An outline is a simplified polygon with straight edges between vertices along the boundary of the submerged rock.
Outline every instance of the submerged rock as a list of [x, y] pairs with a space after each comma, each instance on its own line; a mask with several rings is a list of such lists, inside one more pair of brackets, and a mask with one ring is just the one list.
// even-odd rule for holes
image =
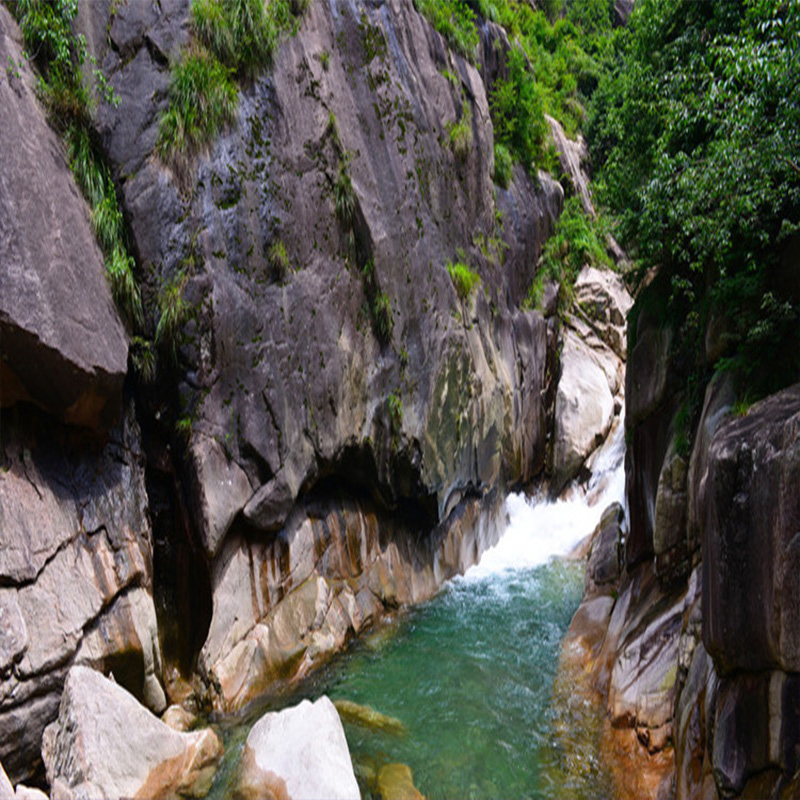
[[380, 800], [425, 800], [425, 796], [416, 787], [413, 780], [413, 773], [410, 767], [401, 763], [390, 763], [381, 767], [377, 776], [377, 792]]
[[403, 722], [398, 719], [383, 714], [370, 706], [361, 705], [351, 701], [339, 699], [333, 702], [340, 716], [344, 722], [397, 736], [402, 736], [406, 734], [406, 728]]
[[126, 797], [173, 798], [179, 796], [202, 796], [207, 792], [222, 753], [222, 745], [214, 732], [209, 728], [187, 734], [174, 731], [141, 706], [133, 696], [100, 673], [85, 667], [73, 667], [68, 676], [61, 701], [58, 719], [45, 730], [42, 753], [54, 800], [67, 800], [71, 798], [119, 798]]
[[360, 800], [360, 795], [341, 721], [334, 705], [325, 695], [313, 703], [305, 699], [299, 705], [276, 712], [267, 713], [255, 724], [247, 738], [242, 758], [237, 796], [249, 800], [260, 798], [274, 798], [278, 800], [316, 800], [323, 797], [332, 800]]

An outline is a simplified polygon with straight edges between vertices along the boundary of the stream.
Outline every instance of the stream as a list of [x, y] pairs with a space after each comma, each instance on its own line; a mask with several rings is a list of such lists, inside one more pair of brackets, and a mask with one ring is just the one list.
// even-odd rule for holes
[[[563, 558], [594, 529], [605, 507], [624, 496], [624, 426], [621, 422], [594, 460], [592, 476], [586, 489], [570, 488], [568, 498], [553, 502], [511, 494], [506, 501], [510, 524], [500, 541], [464, 576], [449, 582], [433, 600], [399, 616], [350, 648], [303, 685], [302, 692], [282, 701], [283, 707], [325, 693], [334, 701], [344, 699], [371, 707], [402, 722], [407, 732], [400, 736], [345, 723], [345, 730], [363, 797], [370, 797], [370, 786], [378, 769], [385, 763], [400, 762], [412, 767], [415, 784], [427, 798], [582, 798], [596, 800], [608, 797], [591, 732], [598, 730], [598, 711], [593, 704], [553, 703], [553, 689], [561, 643], [583, 594], [584, 563]], [[227, 752], [209, 797], [225, 798], [234, 782], [240, 756], [249, 728], [265, 709], [223, 731]]]

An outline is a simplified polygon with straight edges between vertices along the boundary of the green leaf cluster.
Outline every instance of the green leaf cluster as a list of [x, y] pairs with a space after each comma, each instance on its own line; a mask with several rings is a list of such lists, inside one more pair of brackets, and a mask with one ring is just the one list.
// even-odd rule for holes
[[[551, 0], [545, 3], [534, 4], [521, 0], [415, 0], [416, 7], [447, 40], [455, 50], [471, 60], [475, 60], [479, 38], [477, 26], [480, 18], [491, 20], [505, 27], [511, 44], [502, 77], [490, 87], [490, 102], [496, 141], [533, 175], [538, 168], [549, 166], [545, 144], [547, 129], [544, 114], [550, 114], [560, 121], [568, 134], [573, 136], [581, 129], [586, 115], [585, 108], [602, 75], [613, 58], [612, 0]], [[496, 176], [500, 185], [506, 185], [511, 173], [503, 159]]]
[[478, 32], [475, 26], [475, 14], [470, 5], [462, 0], [415, 0], [415, 5], [417, 9], [449, 43], [456, 51], [466, 58], [472, 61], [476, 59], [479, 40]]
[[702, 343], [707, 323], [714, 317], [726, 319], [726, 357], [716, 366], [735, 367], [756, 394], [770, 391], [800, 377], [800, 306], [797, 253], [800, 242], [800, 4], [778, 0], [721, 1], [701, 4], [687, 0], [642, 0], [636, 7], [624, 36], [619, 39], [617, 66], [603, 79], [595, 95], [588, 129], [594, 162], [601, 167], [596, 187], [607, 204], [620, 216], [622, 241], [637, 256], [642, 273], [657, 266], [669, 288], [669, 311], [677, 331], [676, 350], [691, 372], [705, 369]]
[[542, 263], [523, 306], [530, 309], [539, 307], [545, 281], [557, 281], [560, 285], [559, 301], [562, 307], [568, 305], [572, 298], [572, 287], [581, 269], [585, 266], [607, 269], [614, 268], [605, 246], [608, 223], [603, 217], [592, 219], [584, 213], [579, 196], [567, 198], [563, 212], [557, 221], [553, 232], [546, 242], [542, 254]]

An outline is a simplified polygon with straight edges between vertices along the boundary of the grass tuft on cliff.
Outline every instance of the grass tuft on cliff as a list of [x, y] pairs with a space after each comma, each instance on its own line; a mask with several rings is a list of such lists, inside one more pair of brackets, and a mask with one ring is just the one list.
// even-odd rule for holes
[[160, 120], [157, 146], [159, 154], [166, 160], [175, 154], [196, 151], [214, 140], [224, 128], [234, 120], [238, 101], [238, 92], [231, 78], [231, 72], [204, 49], [191, 49], [183, 53], [181, 60], [173, 67], [169, 90], [170, 106]]
[[448, 262], [446, 266], [448, 273], [453, 283], [459, 298], [463, 301], [467, 299], [480, 281], [480, 276], [467, 265], [459, 260], [455, 262]]
[[77, 13], [77, 0], [16, 0], [9, 5], [20, 26], [27, 50], [32, 53], [39, 70], [37, 93], [48, 111], [52, 122], [64, 137], [70, 169], [90, 208], [91, 220], [97, 240], [104, 254], [107, 275], [118, 309], [132, 326], [140, 326], [143, 321], [141, 294], [133, 273], [134, 263], [126, 245], [123, 218], [119, 205], [113, 180], [90, 136], [89, 127], [92, 113], [99, 99], [116, 106], [119, 101], [109, 87], [102, 72], [94, 66], [92, 70], [94, 90], [89, 89], [84, 79], [83, 70], [88, 59], [85, 38], [73, 32], [72, 25]]
[[194, 0], [191, 9], [191, 22], [194, 39], [173, 66], [169, 92], [170, 106], [163, 114], [159, 123], [157, 150], [162, 159], [176, 167], [182, 167], [185, 157], [211, 144], [235, 118], [238, 101], [237, 80], [247, 80], [272, 64], [281, 36], [296, 29], [299, 19], [309, 4], [300, 0], [272, 0], [267, 5], [261, 0]]

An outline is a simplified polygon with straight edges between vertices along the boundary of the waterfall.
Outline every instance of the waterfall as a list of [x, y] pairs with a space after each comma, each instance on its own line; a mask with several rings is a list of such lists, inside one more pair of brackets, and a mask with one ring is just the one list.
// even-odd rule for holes
[[603, 445], [590, 459], [591, 476], [585, 488], [574, 482], [558, 500], [548, 500], [542, 494], [529, 498], [522, 494], [510, 494], [505, 501], [510, 523], [497, 544], [484, 553], [479, 563], [468, 570], [463, 579], [467, 581], [477, 580], [542, 565], [555, 556], [565, 556], [596, 527], [604, 510], [614, 501], [625, 504], [625, 483], [624, 466], [625, 446], [623, 413], [615, 422], [615, 426]]

